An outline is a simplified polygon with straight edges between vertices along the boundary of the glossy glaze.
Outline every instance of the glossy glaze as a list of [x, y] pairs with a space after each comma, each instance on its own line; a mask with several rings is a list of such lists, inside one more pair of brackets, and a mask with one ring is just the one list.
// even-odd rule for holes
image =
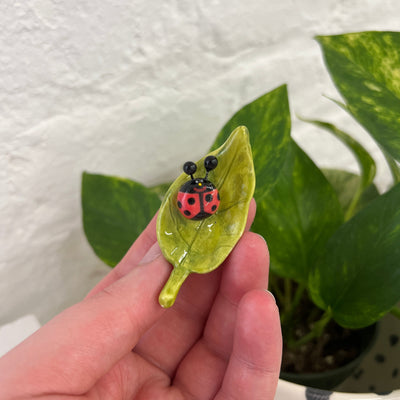
[[[183, 282], [191, 272], [206, 273], [215, 269], [224, 261], [241, 236], [245, 227], [249, 205], [255, 188], [255, 177], [248, 130], [244, 127], [238, 127], [232, 133], [225, 143], [219, 148], [210, 154], [218, 157], [218, 168], [210, 172], [209, 178], [218, 189], [221, 199], [218, 210], [212, 215], [205, 219], [199, 220], [193, 220], [183, 217], [177, 205], [177, 197], [181, 187], [186, 183], [188, 178], [186, 174], [180, 175], [167, 191], [160, 209], [157, 222], [157, 238], [164, 256], [174, 267], [170, 277], [159, 297], [160, 304], [164, 307], [171, 307]], [[197, 163], [199, 176], [204, 176], [206, 172], [203, 165], [205, 157]]]

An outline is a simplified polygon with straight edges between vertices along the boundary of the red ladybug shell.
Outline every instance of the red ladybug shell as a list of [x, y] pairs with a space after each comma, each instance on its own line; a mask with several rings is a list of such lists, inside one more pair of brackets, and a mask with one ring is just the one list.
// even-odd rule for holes
[[210, 181], [203, 179], [193, 179], [182, 186], [177, 196], [177, 202], [178, 208], [183, 216], [186, 218], [194, 220], [201, 220], [215, 213], [219, 207], [220, 199], [219, 192]]

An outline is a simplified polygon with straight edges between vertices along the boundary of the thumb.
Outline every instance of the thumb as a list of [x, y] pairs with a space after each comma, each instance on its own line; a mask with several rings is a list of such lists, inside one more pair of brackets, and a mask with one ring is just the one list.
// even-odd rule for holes
[[[86, 391], [117, 362], [133, 349], [143, 333], [157, 321], [165, 311], [158, 303], [158, 296], [170, 272], [170, 266], [154, 245], [140, 263], [124, 276], [94, 295], [67, 309], [48, 323], [5, 357], [17, 367], [13, 371], [24, 371], [24, 375], [30, 377], [29, 381], [37, 383], [45, 380], [47, 390], [51, 390], [74, 393]], [[32, 355], [32, 364], [29, 369], [26, 354]], [[3, 364], [7, 365], [6, 359]], [[2, 366], [0, 361], [0, 372]]]

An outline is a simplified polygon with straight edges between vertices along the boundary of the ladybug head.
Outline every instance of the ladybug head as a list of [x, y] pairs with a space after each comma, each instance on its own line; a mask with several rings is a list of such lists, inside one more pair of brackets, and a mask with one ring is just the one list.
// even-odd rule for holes
[[[202, 179], [206, 180], [210, 171], [216, 168], [218, 164], [218, 159], [214, 156], [207, 156], [204, 161], [204, 166], [206, 170], [206, 174], [204, 178]], [[191, 161], [187, 161], [183, 166], [183, 171], [190, 176], [192, 180], [194, 179], [193, 174], [197, 171], [197, 167], [195, 163]]]

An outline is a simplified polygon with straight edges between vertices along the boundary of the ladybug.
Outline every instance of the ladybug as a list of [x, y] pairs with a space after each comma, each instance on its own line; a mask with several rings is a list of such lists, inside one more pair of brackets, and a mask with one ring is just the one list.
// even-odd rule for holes
[[207, 156], [204, 161], [204, 165], [206, 170], [206, 174], [204, 178], [194, 178], [193, 175], [196, 171], [197, 167], [195, 163], [190, 161], [186, 162], [183, 166], [183, 171], [191, 177], [191, 180], [182, 185], [177, 196], [177, 205], [179, 210], [184, 217], [193, 220], [201, 220], [210, 216], [216, 212], [220, 203], [220, 195], [214, 184], [207, 179], [209, 172], [217, 167], [218, 161], [215, 156]]

